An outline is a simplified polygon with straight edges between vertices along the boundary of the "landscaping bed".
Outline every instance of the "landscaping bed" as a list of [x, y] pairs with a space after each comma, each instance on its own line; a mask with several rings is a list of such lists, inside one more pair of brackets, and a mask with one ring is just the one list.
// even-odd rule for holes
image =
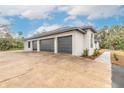
[[95, 59], [99, 56], [105, 51], [101, 49], [100, 50], [96, 50], [96, 52], [92, 53], [94, 54], [90, 56], [86, 55], [87, 56], [83, 55], [82, 57], [87, 58], [94, 60]]

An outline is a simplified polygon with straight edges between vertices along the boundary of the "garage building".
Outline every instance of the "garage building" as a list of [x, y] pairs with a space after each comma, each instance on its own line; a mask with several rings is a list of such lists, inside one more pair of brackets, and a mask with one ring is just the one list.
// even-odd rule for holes
[[26, 38], [24, 43], [24, 47], [25, 51], [44, 51], [58, 53], [67, 53], [77, 56], [81, 56], [83, 54], [83, 50], [87, 48], [89, 51], [89, 55], [92, 55], [95, 48], [99, 48], [98, 42], [95, 41], [94, 36], [94, 35], [96, 32], [93, 27], [89, 26], [84, 26], [86, 27], [65, 27], [61, 28], [51, 31], [42, 32], [41, 34], [37, 34], [29, 38]]

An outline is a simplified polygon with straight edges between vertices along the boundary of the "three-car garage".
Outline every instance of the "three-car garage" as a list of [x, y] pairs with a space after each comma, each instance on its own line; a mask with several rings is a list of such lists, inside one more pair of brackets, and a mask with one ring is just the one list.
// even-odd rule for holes
[[92, 27], [88, 26], [82, 26], [80, 27], [64, 27], [60, 28], [50, 31], [45, 31], [39, 34], [36, 34], [30, 37], [25, 39], [24, 46], [25, 51], [46, 51], [56, 53], [67, 53], [71, 54], [75, 56], [82, 56], [83, 53], [85, 49], [88, 49], [88, 55], [92, 55], [94, 53], [94, 49], [96, 48], [99, 49], [99, 43], [95, 43], [95, 39], [94, 36], [96, 32]]
[[[69, 36], [59, 37], [57, 37], [57, 52], [60, 53], [72, 53], [72, 37], [70, 34]], [[54, 38], [50, 38], [48, 39], [43, 39], [39, 41], [40, 52], [41, 51], [43, 51], [54, 52], [55, 46], [54, 44], [55, 40]], [[32, 44], [33, 50], [34, 51], [38, 50], [37, 49], [37, 41], [35, 40], [36, 41], [32, 41], [32, 43], [33, 45]]]

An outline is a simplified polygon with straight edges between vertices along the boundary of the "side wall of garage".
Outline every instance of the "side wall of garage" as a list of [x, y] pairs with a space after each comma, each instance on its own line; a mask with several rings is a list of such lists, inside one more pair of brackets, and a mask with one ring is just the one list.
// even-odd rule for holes
[[81, 33], [77, 31], [76, 32], [75, 30], [73, 39], [74, 43], [73, 48], [74, 46], [73, 55], [80, 56], [83, 54], [84, 44], [84, 34]]
[[[94, 51], [95, 47], [96, 49], [94, 37], [94, 32], [89, 29], [88, 29], [85, 34], [81, 34], [80, 32], [76, 31], [75, 30], [73, 40], [75, 45], [73, 45], [74, 49], [73, 51], [73, 55], [80, 56], [83, 54], [83, 50], [86, 49], [90, 50], [89, 51], [89, 55], [92, 55]], [[91, 37], [92, 34], [92, 39]], [[92, 42], [92, 47], [91, 45]]]

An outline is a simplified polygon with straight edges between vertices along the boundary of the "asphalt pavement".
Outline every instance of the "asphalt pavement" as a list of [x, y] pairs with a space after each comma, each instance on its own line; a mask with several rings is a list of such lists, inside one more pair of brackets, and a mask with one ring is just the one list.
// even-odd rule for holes
[[124, 67], [122, 66], [114, 65], [113, 63], [112, 68], [112, 87], [115, 88], [124, 88]]

